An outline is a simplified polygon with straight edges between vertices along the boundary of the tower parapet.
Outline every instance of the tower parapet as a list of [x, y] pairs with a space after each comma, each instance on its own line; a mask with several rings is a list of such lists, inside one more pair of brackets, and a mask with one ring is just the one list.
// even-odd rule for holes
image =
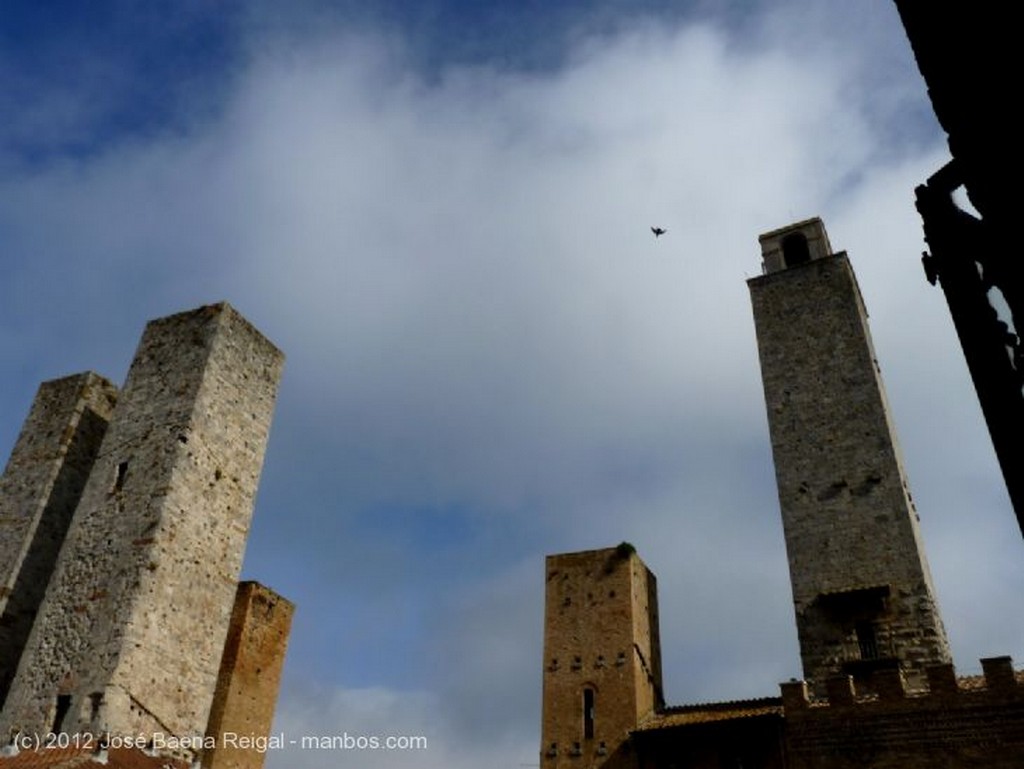
[[821, 259], [832, 255], [832, 249], [821, 218], [816, 217], [777, 229], [759, 236], [762, 253], [762, 269], [764, 274], [773, 273], [817, 259]]
[[860, 766], [967, 767], [1020, 767], [1024, 761], [1024, 680], [1014, 671], [1010, 657], [982, 658], [983, 676], [957, 678], [952, 664], [928, 666], [922, 688], [908, 689], [899, 671], [878, 671], [869, 688], [858, 687], [850, 675], [829, 678], [826, 697], [811, 697], [806, 682], [798, 681], [781, 684], [788, 762], [793, 769], [853, 769]]

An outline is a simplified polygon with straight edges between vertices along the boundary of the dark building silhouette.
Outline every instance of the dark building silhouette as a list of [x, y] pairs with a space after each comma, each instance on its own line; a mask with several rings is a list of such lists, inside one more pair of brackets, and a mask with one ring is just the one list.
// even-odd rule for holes
[[[1011, 4], [995, 3], [966, 4], [895, 0], [938, 119], [947, 134], [952, 160], [915, 190], [929, 251], [923, 258], [927, 279], [944, 291], [1019, 523], [1024, 533], [1024, 478], [1019, 457], [1024, 456], [1024, 354], [1019, 333], [1024, 319], [1024, 271], [1015, 234], [1021, 202], [1018, 155], [1019, 121], [1011, 115], [1019, 66], [1015, 59], [1017, 27]], [[961, 189], [976, 211], [963, 211], [953, 195]]]

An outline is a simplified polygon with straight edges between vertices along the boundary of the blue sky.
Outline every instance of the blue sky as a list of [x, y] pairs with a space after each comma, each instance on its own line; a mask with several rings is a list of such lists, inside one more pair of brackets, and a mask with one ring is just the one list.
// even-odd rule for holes
[[[667, 697], [674, 703], [769, 695], [800, 670], [746, 279], [760, 272], [758, 233], [821, 214], [835, 248], [849, 251], [865, 297], [944, 616], [961, 670], [975, 670], [979, 656], [1008, 653], [1024, 660], [1018, 598], [1024, 587], [1020, 540], [940, 292], [925, 284], [917, 258], [924, 247], [911, 190], [948, 157], [892, 4], [597, 2], [593, 3], [325, 2], [5, 3], [0, 14], [0, 361], [0, 446], [11, 446], [39, 381], [90, 368], [121, 382], [146, 320], [204, 303], [228, 299], [288, 355], [244, 571], [298, 603], [277, 723], [292, 733], [424, 734], [431, 747], [418, 753], [274, 753], [268, 767], [515, 767], [537, 763], [544, 554], [633, 542], [659, 578]], [[670, 231], [656, 242], [647, 228], [656, 224]]]

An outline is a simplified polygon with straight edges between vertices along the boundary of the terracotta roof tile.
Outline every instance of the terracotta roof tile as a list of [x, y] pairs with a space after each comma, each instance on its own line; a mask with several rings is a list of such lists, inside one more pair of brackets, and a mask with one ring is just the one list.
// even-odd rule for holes
[[780, 698], [770, 697], [761, 699], [700, 704], [671, 707], [659, 712], [639, 727], [636, 731], [646, 731], [720, 721], [775, 715], [781, 716], [783, 712]]
[[22, 751], [14, 755], [0, 757], [0, 769], [100, 769], [104, 768], [109, 769], [189, 769], [191, 763], [185, 760], [158, 756], [150, 756], [136, 749], [110, 749], [104, 759], [87, 748], [54, 748], [48, 749]]

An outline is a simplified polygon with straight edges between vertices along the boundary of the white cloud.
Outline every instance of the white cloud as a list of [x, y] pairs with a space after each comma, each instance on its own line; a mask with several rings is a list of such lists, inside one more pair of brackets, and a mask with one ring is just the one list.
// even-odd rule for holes
[[321, 767], [358, 766], [366, 769], [412, 767], [419, 769], [472, 769], [484, 765], [511, 769], [535, 762], [538, 749], [536, 741], [509, 737], [484, 744], [468, 735], [454, 731], [446, 721], [445, 704], [430, 692], [391, 690], [382, 688], [348, 689], [325, 686], [285, 693], [279, 704], [274, 734], [284, 734], [284, 748], [267, 751], [267, 769], [317, 769]]

